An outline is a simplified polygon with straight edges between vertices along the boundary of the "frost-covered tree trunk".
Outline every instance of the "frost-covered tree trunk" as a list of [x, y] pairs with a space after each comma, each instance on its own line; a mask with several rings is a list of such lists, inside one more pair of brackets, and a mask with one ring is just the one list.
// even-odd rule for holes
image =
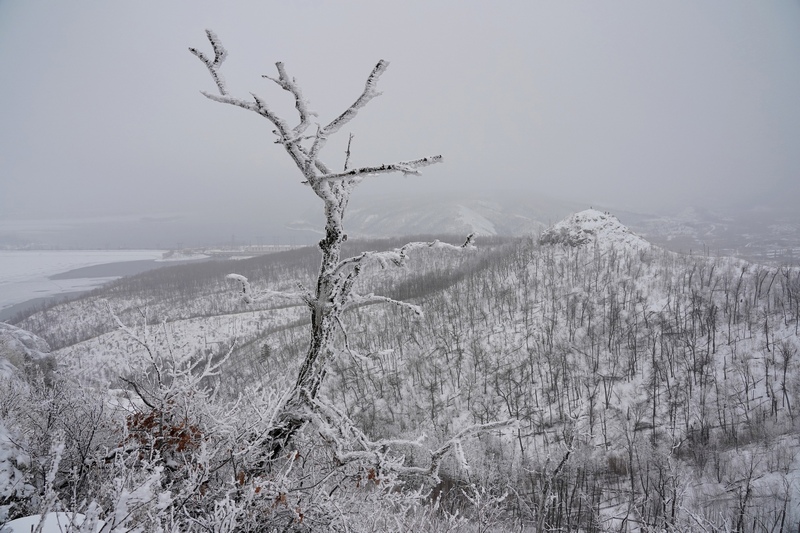
[[[385, 302], [403, 306], [417, 313], [422, 312], [415, 306], [373, 294], [359, 295], [352, 290], [363, 267], [369, 264], [402, 263], [411, 249], [425, 247], [456, 247], [438, 242], [408, 244], [398, 249], [386, 252], [368, 252], [346, 259], [341, 258], [341, 245], [347, 238], [343, 228], [343, 220], [352, 189], [365, 177], [389, 173], [418, 174], [420, 168], [440, 162], [443, 158], [439, 155], [407, 161], [352, 169], [348, 168], [350, 150], [349, 145], [343, 171], [335, 172], [319, 158], [328, 139], [356, 116], [360, 109], [380, 93], [376, 89], [379, 79], [388, 67], [387, 61], [379, 61], [368, 77], [363, 92], [350, 107], [326, 125], [316, 124], [316, 133], [306, 134], [316, 116], [295, 80], [288, 75], [282, 62], [276, 63], [278, 78], [265, 76], [293, 96], [300, 121], [293, 127], [272, 112], [261, 98], [254, 94], [246, 100], [230, 96], [219, 69], [227, 53], [217, 36], [208, 29], [207, 35], [215, 53], [212, 59], [196, 49], [190, 49], [206, 66], [217, 86], [218, 94], [202, 92], [208, 99], [253, 111], [267, 119], [275, 126], [276, 143], [282, 145], [304, 177], [304, 183], [324, 202], [325, 236], [319, 243], [322, 256], [316, 287], [311, 291], [301, 287], [298, 293], [279, 295], [302, 299], [310, 310], [311, 320], [309, 346], [294, 387], [286, 402], [280, 422], [271, 433], [274, 451], [279, 451], [298, 429], [309, 419], [308, 408], [313, 406], [331, 359], [338, 353], [333, 339], [338, 328], [342, 328], [340, 316], [349, 308], [359, 304]], [[240, 283], [245, 301], [252, 302], [253, 298], [247, 278], [236, 275], [228, 276]], [[471, 246], [471, 235], [462, 247]]]

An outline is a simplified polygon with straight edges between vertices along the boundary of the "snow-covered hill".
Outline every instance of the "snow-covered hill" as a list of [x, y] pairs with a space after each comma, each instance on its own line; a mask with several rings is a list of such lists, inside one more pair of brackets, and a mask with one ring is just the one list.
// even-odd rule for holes
[[[421, 324], [381, 307], [347, 323], [349, 346], [375, 354], [394, 348], [393, 356], [380, 356], [369, 363], [343, 360], [329, 383], [328, 394], [342, 395], [351, 415], [372, 432], [402, 436], [420, 430], [443, 433], [508, 415], [521, 421], [516, 439], [488, 441], [469, 447], [467, 455], [505, 483], [525, 486], [530, 498], [562, 519], [562, 530], [625, 530], [630, 519], [659, 530], [694, 531], [692, 517], [706, 516], [708, 530], [720, 530], [743, 514], [750, 520], [797, 522], [800, 518], [800, 450], [794, 437], [797, 427], [794, 405], [800, 402], [800, 335], [800, 269], [761, 266], [736, 259], [675, 254], [646, 243], [605, 212], [588, 211], [566, 218], [545, 233], [544, 244], [521, 242], [514, 252], [451, 287], [421, 299], [426, 319]], [[576, 492], [597, 502], [595, 511], [587, 512]], [[556, 480], [560, 488], [549, 495], [539, 491]], [[468, 475], [455, 467], [454, 476]]]
[[[393, 306], [375, 305], [355, 309], [342, 320], [339, 342], [344, 347], [331, 365], [323, 393], [370, 435], [379, 438], [415, 438], [424, 432], [434, 442], [469, 426], [512, 417], [520, 422], [513, 432], [501, 432], [463, 443], [465, 463], [448, 462], [442, 472], [454, 483], [476, 482], [517, 495], [508, 508], [530, 520], [544, 512], [552, 530], [626, 530], [626, 523], [646, 524], [651, 530], [692, 530], [701, 516], [706, 530], [723, 530], [744, 515], [748, 523], [800, 522], [800, 450], [796, 437], [800, 422], [795, 410], [800, 401], [800, 269], [753, 264], [740, 259], [677, 254], [648, 243], [607, 212], [587, 209], [565, 218], [542, 233], [478, 249], [475, 253], [448, 255], [432, 250], [415, 258], [407, 269], [376, 270], [365, 277], [366, 290], [414, 301], [426, 314], [421, 318]], [[243, 308], [211, 264], [153, 273], [26, 320], [27, 327], [61, 339], [70, 328], [82, 329], [77, 342], [56, 352], [68, 373], [95, 373], [85, 384], [101, 387], [120, 373], [137, 372], [137, 366], [120, 364], [143, 354], [129, 335], [106, 328], [91, 336], [94, 325], [109, 322], [109, 309], [116, 310], [138, 335], [144, 335], [141, 310], [149, 309], [149, 334], [157, 351], [202, 356], [227, 346], [225, 335], [238, 337], [235, 353], [218, 379], [226, 392], [275, 389], [292, 380], [308, 339], [303, 307]], [[298, 278], [307, 285], [314, 249], [236, 263], [258, 290], [285, 290]]]
[[615, 248], [645, 249], [651, 247], [650, 243], [637, 235], [624, 225], [612, 214], [592, 209], [588, 209], [574, 214], [545, 230], [538, 239], [541, 244], [559, 244], [569, 246], [598, 245], [602, 247]]

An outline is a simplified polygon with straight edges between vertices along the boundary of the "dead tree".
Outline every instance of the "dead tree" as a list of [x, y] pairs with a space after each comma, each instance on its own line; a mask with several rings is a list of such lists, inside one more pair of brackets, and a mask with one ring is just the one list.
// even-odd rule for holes
[[[465, 248], [472, 246], [472, 234], [461, 247], [437, 242], [414, 242], [394, 250], [382, 252], [367, 252], [345, 259], [340, 258], [342, 244], [347, 238], [343, 228], [343, 220], [351, 192], [366, 177], [390, 173], [419, 174], [419, 169], [443, 161], [440, 155], [393, 163], [359, 168], [348, 168], [350, 149], [349, 144], [342, 172], [334, 171], [319, 158], [328, 139], [354, 118], [372, 99], [381, 94], [376, 89], [379, 79], [388, 67], [388, 62], [380, 60], [368, 77], [363, 92], [349, 108], [325, 125], [315, 123], [315, 133], [307, 133], [317, 115], [310, 107], [295, 79], [289, 76], [282, 62], [276, 63], [278, 78], [264, 76], [292, 95], [300, 121], [294, 126], [272, 112], [264, 101], [253, 93], [248, 100], [230, 96], [219, 70], [227, 53], [217, 36], [208, 29], [207, 35], [215, 53], [213, 59], [194, 48], [189, 48], [207, 67], [218, 89], [218, 94], [203, 92], [204, 96], [214, 101], [232, 105], [254, 112], [269, 120], [274, 125], [275, 143], [283, 146], [303, 176], [303, 182], [324, 202], [325, 224], [325, 237], [319, 242], [322, 258], [316, 285], [313, 291], [300, 286], [299, 292], [291, 294], [271, 293], [265, 296], [297, 298], [307, 304], [311, 317], [309, 345], [294, 386], [286, 398], [280, 419], [270, 433], [273, 451], [281, 451], [299, 428], [309, 421], [323, 419], [340, 423], [341, 413], [331, 408], [321, 408], [317, 396], [331, 361], [339, 352], [335, 340], [336, 333], [343, 328], [340, 318], [347, 309], [369, 303], [391, 303], [421, 314], [421, 310], [416, 306], [374, 294], [356, 294], [354, 285], [363, 268], [371, 264], [402, 264], [411, 250], [424, 247]], [[228, 277], [239, 283], [245, 302], [255, 301], [247, 278], [233, 274]]]

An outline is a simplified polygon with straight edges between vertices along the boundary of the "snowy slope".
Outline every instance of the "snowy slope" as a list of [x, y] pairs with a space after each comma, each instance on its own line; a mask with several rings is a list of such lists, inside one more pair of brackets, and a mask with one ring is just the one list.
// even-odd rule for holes
[[140, 371], [150, 363], [143, 342], [157, 355], [173, 354], [177, 358], [195, 357], [198, 361], [209, 355], [220, 355], [232, 344], [243, 345], [267, 331], [282, 327], [300, 320], [307, 315], [305, 308], [300, 306], [287, 307], [225, 315], [174, 320], [155, 325], [146, 329], [140, 324], [130, 324], [131, 334], [116, 329], [70, 346], [57, 350], [55, 354], [65, 370], [84, 386], [91, 386], [103, 389], [115, 384], [118, 378], [128, 376]]
[[[41, 533], [62, 533], [68, 531], [83, 531], [82, 525], [85, 520], [85, 516], [80, 513], [72, 513], [58, 512], [46, 514], [43, 520], [41, 515], [34, 515], [13, 520], [5, 525], [4, 533], [28, 533], [35, 530], [42, 522]], [[98, 520], [93, 530], [98, 533], [105, 524], [103, 520]]]

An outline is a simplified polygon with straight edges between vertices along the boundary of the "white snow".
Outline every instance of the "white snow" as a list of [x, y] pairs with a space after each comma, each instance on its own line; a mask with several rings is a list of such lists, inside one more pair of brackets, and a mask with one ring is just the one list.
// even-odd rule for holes
[[90, 289], [117, 278], [112, 277], [51, 280], [49, 276], [79, 268], [111, 263], [140, 260], [156, 260], [162, 257], [163, 252], [156, 250], [66, 250], [16, 251], [0, 250], [0, 310], [37, 297], [47, 297], [77, 291]]
[[[190, 356], [208, 353], [225, 343], [235, 340], [239, 343], [245, 343], [255, 338], [264, 330], [296, 321], [306, 314], [306, 308], [300, 305], [276, 309], [256, 310], [234, 315], [226, 315], [175, 320], [150, 329], [146, 336], [137, 324], [131, 324], [131, 329], [148, 342], [157, 353], [178, 353]], [[141, 346], [120, 328], [109, 332], [54, 352], [55, 358], [64, 365], [70, 375], [74, 376], [85, 386], [93, 386], [101, 389], [106, 388], [121, 375], [126, 375], [136, 371], [147, 362]]]
[[[72, 525], [75, 531], [85, 521], [85, 515], [78, 513], [69, 513], [60, 512], [56, 513], [50, 513], [45, 516], [42, 533], [62, 533], [73, 531]], [[8, 522], [0, 531], [3, 533], [29, 533], [35, 530], [41, 520], [41, 515], [32, 515]], [[98, 520], [95, 530], [97, 533], [105, 524], [102, 520]]]

